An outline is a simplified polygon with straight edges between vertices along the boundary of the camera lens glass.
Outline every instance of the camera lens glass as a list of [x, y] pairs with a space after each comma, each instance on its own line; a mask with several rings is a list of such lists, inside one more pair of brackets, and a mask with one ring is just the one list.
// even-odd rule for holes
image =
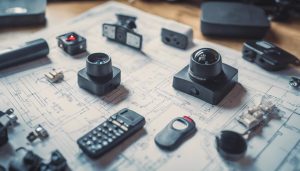
[[101, 65], [109, 62], [110, 59], [109, 56], [105, 55], [90, 55], [88, 58], [89, 62], [95, 64]]
[[215, 77], [219, 75], [222, 71], [222, 64], [221, 55], [216, 51], [212, 49], [208, 48], [203, 48], [197, 50], [192, 54], [190, 62], [189, 71], [190, 78], [195, 81], [205, 81]]
[[194, 61], [199, 63], [200, 64], [207, 65], [212, 64], [218, 61], [219, 57], [219, 55], [216, 51], [212, 50], [205, 49], [197, 51], [196, 52], [193, 56]]
[[95, 77], [108, 77], [112, 76], [112, 64], [111, 59], [107, 54], [103, 53], [92, 53], [94, 54], [90, 54], [87, 58], [86, 65], [88, 75]]

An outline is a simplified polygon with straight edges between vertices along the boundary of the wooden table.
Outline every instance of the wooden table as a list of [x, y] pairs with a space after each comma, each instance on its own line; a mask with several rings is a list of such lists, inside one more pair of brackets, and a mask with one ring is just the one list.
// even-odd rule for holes
[[[164, 17], [170, 19], [175, 20], [188, 25], [192, 26], [194, 31], [194, 38], [206, 40], [239, 50], [242, 48], [242, 44], [246, 39], [235, 39], [215, 38], [211, 38], [205, 37], [201, 34], [199, 17], [201, 13], [201, 9], [197, 5], [181, 3], [152, 2], [147, 2], [140, 0], [136, 0], [132, 3], [129, 3], [128, 0], [120, 0], [118, 1], [135, 7], [147, 12]], [[46, 28], [54, 26], [80, 14], [92, 8], [105, 2], [104, 0], [100, 1], [91, 1], [81, 0], [83, 1], [63, 2], [49, 3], [47, 9], [47, 25], [42, 27], [13, 28], [7, 29], [0, 29], [0, 38], [2, 41], [32, 33]], [[279, 23], [273, 22], [271, 26], [271, 31], [267, 34], [266, 39], [276, 44], [300, 58], [300, 21], [294, 21], [296, 20], [285, 23]]]

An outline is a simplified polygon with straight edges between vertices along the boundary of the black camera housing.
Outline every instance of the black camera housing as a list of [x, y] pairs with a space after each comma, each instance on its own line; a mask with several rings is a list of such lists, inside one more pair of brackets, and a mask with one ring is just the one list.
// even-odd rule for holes
[[[121, 71], [119, 68], [112, 66], [111, 59], [109, 56], [103, 53], [95, 53], [89, 55], [86, 62], [87, 66], [87, 67], [83, 69], [78, 72], [78, 86], [88, 91], [93, 94], [99, 95], [100, 96], [110, 92], [119, 86], [121, 81]], [[100, 63], [95, 60], [100, 60], [98, 59], [102, 60]]]
[[85, 52], [86, 52], [87, 45], [86, 40], [85, 38], [81, 36], [74, 32], [69, 32], [71, 33], [68, 33], [61, 35], [57, 37], [58, 42], [58, 46], [64, 50], [64, 51], [70, 55], [74, 55], [79, 54]]
[[[203, 48], [196, 51], [192, 54], [191, 60], [191, 64], [186, 66], [173, 77], [173, 87], [178, 90], [188, 94], [205, 101], [206, 102], [214, 105], [219, 103], [231, 90], [235, 85], [238, 79], [238, 70], [226, 64], [222, 64], [221, 56], [217, 52], [212, 49], [207, 48]], [[219, 55], [218, 59], [217, 59], [211, 63], [207, 64], [199, 65], [195, 66], [195, 64], [199, 64], [194, 62], [193, 57], [194, 55], [201, 50], [214, 51], [214, 54]], [[196, 79], [195, 75], [200, 77]]]
[[250, 62], [254, 62], [255, 63], [266, 70], [271, 71], [276, 71], [281, 70], [285, 68], [290, 64], [298, 65], [300, 64], [300, 60], [296, 58], [296, 57], [284, 50], [269, 42], [262, 40], [258, 40], [260, 41], [248, 41], [244, 43], [243, 50], [242, 49], [243, 57], [244, 59]]

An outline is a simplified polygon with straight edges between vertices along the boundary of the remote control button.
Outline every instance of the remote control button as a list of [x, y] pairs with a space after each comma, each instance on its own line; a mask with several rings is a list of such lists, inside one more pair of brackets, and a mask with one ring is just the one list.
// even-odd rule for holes
[[108, 138], [108, 142], [110, 143], [114, 140], [112, 138]]
[[103, 146], [107, 146], [108, 144], [108, 142], [107, 141], [103, 141], [102, 144]]
[[98, 131], [94, 130], [93, 129], [92, 134], [96, 135], [98, 133], [96, 132]]
[[107, 122], [104, 122], [103, 125], [103, 127], [107, 127], [108, 126]]
[[113, 120], [112, 122], [113, 124], [119, 126], [117, 127], [121, 127], [121, 124], [117, 121]]
[[112, 119], [115, 120], [116, 120], [116, 115], [111, 116]]
[[117, 119], [117, 121], [121, 124], [125, 123], [124, 122], [123, 120]]
[[97, 133], [97, 137], [101, 138], [100, 137], [103, 135], [101, 133]]
[[102, 129], [99, 125], [97, 128], [97, 131], [102, 131]]
[[92, 141], [95, 141], [93, 142], [97, 141], [97, 137], [93, 136], [95, 137], [92, 137]]
[[128, 131], [128, 128], [123, 125], [121, 127], [124, 131]]
[[90, 140], [86, 142], [86, 145], [89, 146], [92, 144], [92, 140], [91, 142]]

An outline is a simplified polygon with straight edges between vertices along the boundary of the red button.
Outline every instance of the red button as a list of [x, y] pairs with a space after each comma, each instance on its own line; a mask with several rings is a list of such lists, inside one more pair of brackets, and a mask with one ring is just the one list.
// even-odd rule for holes
[[183, 118], [189, 122], [194, 122], [191, 118], [187, 116], [183, 116]]
[[69, 38], [68, 36], [66, 40], [69, 41], [75, 41], [76, 39], [77, 38], [73, 35], [70, 35]]

